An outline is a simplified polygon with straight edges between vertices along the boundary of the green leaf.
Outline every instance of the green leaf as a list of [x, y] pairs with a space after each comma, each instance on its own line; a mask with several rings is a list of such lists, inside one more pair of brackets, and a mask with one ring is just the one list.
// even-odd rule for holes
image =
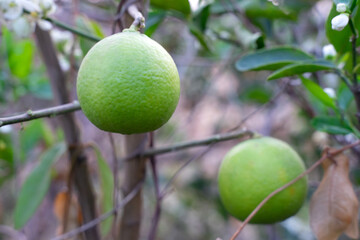
[[341, 109], [346, 110], [347, 110], [354, 98], [354, 96], [350, 89], [344, 84], [339, 88], [338, 97], [338, 104]]
[[148, 17], [146, 21], [146, 27], [144, 31], [144, 32], [147, 36], [151, 37], [152, 35], [156, 30], [165, 18], [166, 17], [166, 13], [163, 11], [153, 11], [148, 14]]
[[[95, 152], [97, 157], [97, 161], [99, 169], [100, 181], [102, 193], [102, 200], [101, 198], [102, 206], [102, 210], [104, 213], [110, 211], [113, 207], [113, 197], [114, 183], [114, 179], [113, 174], [108, 164], [104, 158], [103, 157], [99, 149], [94, 146], [93, 148]], [[110, 230], [111, 229], [112, 217], [101, 223], [101, 228], [103, 236], [107, 235], [107, 234]]]
[[20, 156], [22, 160], [26, 160], [26, 156], [28, 156], [29, 152], [35, 148], [35, 147], [43, 137], [43, 125], [44, 123], [42, 119], [38, 119], [30, 122], [27, 124], [25, 124], [20, 132], [20, 140], [19, 138], [20, 143], [20, 147], [21, 151]]
[[164, 0], [151, 0], [150, 3], [152, 6], [166, 10], [174, 10], [179, 12], [186, 16], [189, 16], [191, 12], [190, 4], [188, 0], [178, 0], [174, 1]]
[[308, 61], [303, 61], [288, 65], [280, 69], [279, 69], [270, 75], [267, 79], [270, 80], [278, 79], [284, 77], [297, 75], [309, 72], [314, 72], [324, 70], [328, 70], [336, 68], [336, 66], [331, 62], [324, 60], [310, 60]]
[[325, 105], [334, 109], [336, 109], [336, 106], [334, 100], [326, 93], [324, 91], [318, 84], [309, 79], [302, 76], [300, 76], [301, 80], [303, 84], [310, 93], [322, 103]]
[[297, 17], [295, 12], [293, 12], [290, 10], [283, 7], [275, 6], [271, 3], [267, 1], [268, 2], [263, 2], [259, 3], [255, 1], [252, 1], [248, 4], [247, 4], [242, 8], [246, 10], [245, 11], [246, 15], [250, 18], [258, 18], [277, 19], [296, 20]]
[[279, 47], [277, 48], [265, 49], [257, 51], [257, 52], [246, 55], [236, 62], [235, 66], [238, 71], [261, 70], [275, 70], [287, 65], [300, 61], [311, 60], [314, 58], [312, 56], [304, 52], [299, 49], [291, 47]]
[[210, 46], [208, 44], [208, 40], [204, 34], [194, 25], [193, 24], [189, 24], [188, 26], [191, 33], [199, 42], [206, 51], [211, 51], [210, 48]]
[[14, 220], [14, 225], [16, 229], [21, 229], [33, 215], [41, 203], [46, 194], [50, 184], [50, 169], [53, 163], [65, 152], [66, 148], [64, 142], [56, 145], [44, 152], [40, 158], [40, 162], [38, 165], [30, 174], [26, 179], [20, 190], [15, 207]]
[[32, 41], [28, 40], [15, 40], [11, 32], [4, 28], [3, 37], [6, 44], [6, 48], [9, 66], [11, 73], [15, 76], [19, 78], [24, 81], [31, 71], [32, 62], [34, 49], [34, 45]]
[[209, 4], [201, 8], [195, 12], [193, 18], [193, 22], [198, 28], [199, 29], [203, 32], [206, 30], [207, 23], [210, 15], [210, 11], [211, 5]]
[[[106, 36], [105, 35], [102, 31], [101, 26], [97, 23], [86, 17], [81, 15], [77, 15], [75, 20], [77, 27], [86, 33], [91, 34], [100, 38], [104, 38]], [[87, 39], [83, 37], [80, 37], [79, 40], [80, 47], [84, 55], [86, 55], [86, 54], [95, 43], [94, 41]]]
[[326, 133], [334, 134], [338, 134], [343, 135], [347, 134], [352, 133], [351, 127], [343, 120], [336, 117], [319, 116], [312, 119], [311, 122], [312, 126], [319, 131], [328, 132]]

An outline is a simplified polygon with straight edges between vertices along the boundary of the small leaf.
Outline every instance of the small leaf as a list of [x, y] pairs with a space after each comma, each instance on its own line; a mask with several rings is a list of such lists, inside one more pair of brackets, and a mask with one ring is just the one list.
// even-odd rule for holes
[[352, 133], [351, 127], [344, 120], [334, 117], [320, 116], [312, 119], [311, 122], [312, 126], [316, 129], [320, 131], [326, 132], [332, 134], [339, 134], [343, 135], [347, 134]]
[[313, 59], [313, 57], [304, 52], [299, 49], [291, 47], [278, 47], [280, 48], [265, 49], [257, 51], [257, 52], [246, 55], [236, 62], [235, 66], [238, 71], [261, 70], [275, 70], [287, 65], [300, 61], [311, 60]]
[[20, 155], [22, 160], [27, 160], [25, 159], [29, 152], [35, 148], [35, 147], [43, 137], [43, 127], [44, 123], [43, 120], [39, 119], [37, 120], [31, 121], [30, 123], [26, 124], [20, 132], [20, 143], [21, 155]]
[[211, 4], [209, 4], [201, 8], [194, 13], [193, 19], [193, 23], [203, 32], [206, 30], [207, 22], [210, 15], [210, 12]]
[[[113, 174], [108, 164], [103, 157], [99, 149], [94, 146], [93, 148], [95, 152], [97, 157], [97, 161], [99, 169], [100, 182], [101, 186], [102, 194], [102, 210], [104, 213], [110, 211], [113, 207], [113, 197], [114, 183], [114, 179]], [[110, 231], [111, 226], [112, 218], [109, 218], [109, 219], [105, 221], [101, 224], [102, 234], [105, 235]]]
[[311, 94], [315, 97], [322, 103], [325, 105], [334, 109], [337, 109], [334, 100], [326, 93], [325, 93], [323, 89], [317, 84], [311, 80], [307, 78], [300, 76], [302, 83]]
[[20, 190], [16, 204], [15, 208], [14, 219], [14, 225], [16, 229], [21, 229], [27, 222], [35, 212], [45, 196], [47, 191], [50, 184], [50, 169], [53, 163], [65, 152], [66, 148], [64, 142], [59, 144], [55, 145], [42, 154], [39, 165], [34, 169], [26, 179]]
[[313, 195], [310, 204], [310, 225], [318, 240], [337, 240], [343, 232], [351, 238], [358, 239], [359, 237], [358, 222], [358, 211], [359, 203], [349, 178], [349, 159], [344, 155], [339, 155], [332, 159], [327, 159], [323, 162], [324, 174], [323, 178], [318, 188]]
[[155, 0], [151, 0], [150, 3], [152, 6], [166, 10], [174, 10], [179, 12], [186, 16], [190, 15], [191, 11], [190, 4], [188, 0], [179, 0], [173, 1]]
[[299, 62], [289, 65], [286, 66], [280, 69], [279, 69], [270, 75], [267, 79], [270, 80], [278, 79], [284, 77], [297, 75], [309, 72], [314, 72], [324, 70], [328, 70], [336, 68], [336, 66], [331, 62], [324, 60], [308, 60], [310, 61], [305, 61]]
[[[84, 31], [84, 32], [100, 38], [104, 38], [105, 34], [103, 33], [100, 25], [94, 21], [93, 21], [86, 17], [81, 15], [77, 15], [75, 19], [76, 24], [80, 30]], [[80, 47], [84, 55], [86, 55], [86, 54], [95, 43], [94, 41], [87, 39], [83, 37], [80, 37], [79, 40]]]
[[201, 32], [202, 31], [195, 26], [196, 25], [190, 24], [188, 26], [191, 33], [199, 42], [205, 50], [210, 51], [210, 48], [208, 44], [208, 40], [205, 35]]
[[347, 110], [354, 98], [354, 96], [351, 91], [346, 85], [342, 85], [339, 89], [338, 98], [338, 104], [341, 109], [346, 110]]
[[146, 21], [146, 27], [144, 31], [144, 32], [147, 36], [151, 37], [152, 35], [156, 30], [165, 18], [166, 17], [166, 13], [163, 11], [153, 11], [148, 14], [148, 17]]

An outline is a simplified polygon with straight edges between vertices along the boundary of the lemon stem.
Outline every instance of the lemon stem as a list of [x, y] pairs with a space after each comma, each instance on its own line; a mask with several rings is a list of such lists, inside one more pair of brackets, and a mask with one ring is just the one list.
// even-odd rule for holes
[[134, 20], [134, 21], [130, 27], [130, 29], [134, 30], [139, 31], [144, 28], [145, 28], [145, 19], [142, 14], [138, 9], [136, 5], [134, 4], [130, 6], [129, 6], [128, 10], [127, 10], [129, 14]]

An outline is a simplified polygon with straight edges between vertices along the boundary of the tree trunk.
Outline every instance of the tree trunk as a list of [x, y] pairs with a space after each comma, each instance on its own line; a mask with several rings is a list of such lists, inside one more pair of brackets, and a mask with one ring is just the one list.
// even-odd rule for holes
[[[76, 189], [79, 202], [82, 210], [83, 222], [86, 223], [96, 218], [95, 201], [94, 195], [88, 171], [87, 159], [80, 142], [80, 131], [75, 121], [74, 114], [70, 113], [58, 117], [63, 128], [69, 152], [70, 166], [72, 167], [73, 177], [71, 180], [74, 184]], [[69, 95], [66, 86], [66, 79], [65, 75], [61, 69], [58, 60], [57, 55], [50, 36], [48, 32], [42, 30], [38, 27], [36, 27], [35, 34], [37, 39], [38, 47], [39, 48], [44, 61], [51, 84], [56, 104], [64, 104], [69, 102]], [[94, 227], [84, 232], [86, 240], [98, 240], [100, 239], [98, 231], [96, 227]]]

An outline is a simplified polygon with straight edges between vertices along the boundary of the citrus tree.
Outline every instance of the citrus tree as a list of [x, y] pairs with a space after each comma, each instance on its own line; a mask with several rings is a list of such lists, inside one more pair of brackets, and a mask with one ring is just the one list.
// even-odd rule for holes
[[357, 189], [359, 180], [360, 92], [358, 75], [360, 70], [359, 51], [360, 12], [358, 0], [289, 1], [241, 0], [200, 0], [194, 1], [136, 0], [104, 1], [1, 0], [0, 5], [1, 41], [0, 64], [0, 192], [0, 234], [15, 239], [132, 239], [355, 239], [359, 238]]

